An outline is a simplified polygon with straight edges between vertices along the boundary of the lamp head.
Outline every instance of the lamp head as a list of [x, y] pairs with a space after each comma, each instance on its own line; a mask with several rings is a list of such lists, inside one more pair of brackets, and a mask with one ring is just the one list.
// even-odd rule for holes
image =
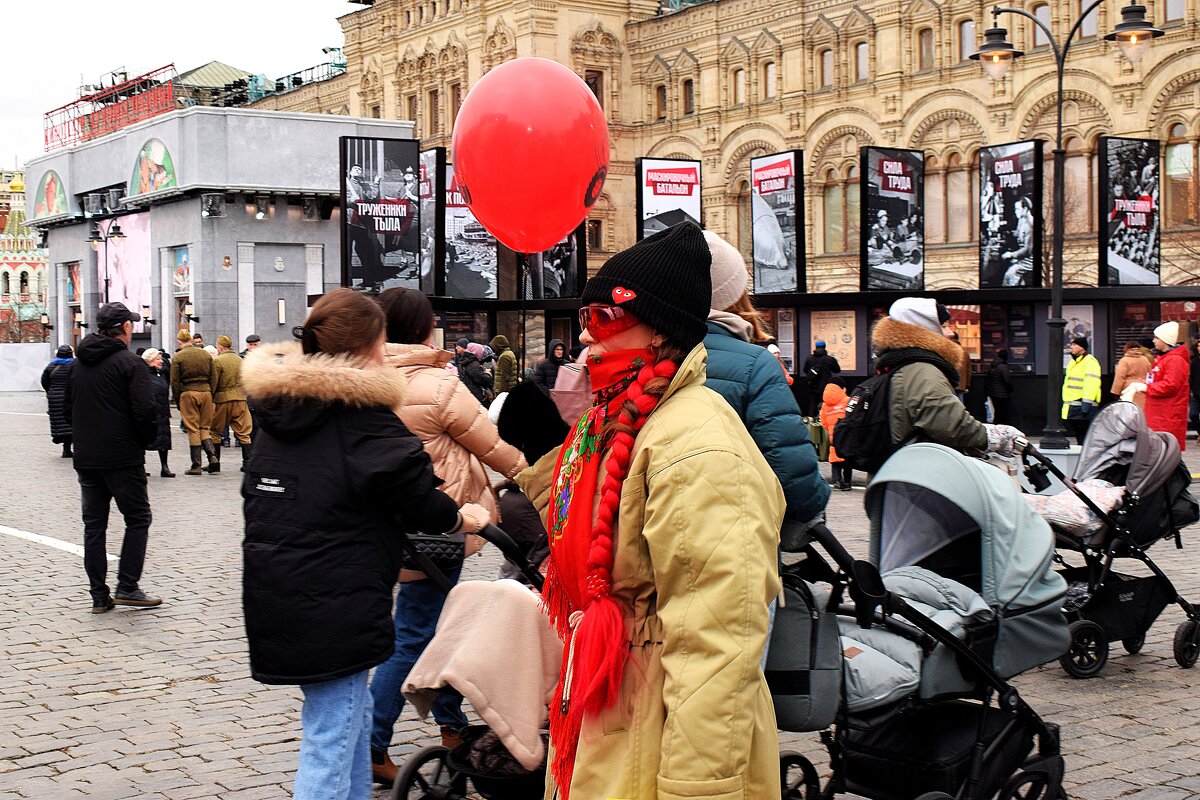
[[1107, 41], [1116, 41], [1123, 55], [1132, 63], [1137, 63], [1146, 53], [1152, 40], [1164, 35], [1163, 31], [1154, 27], [1145, 17], [1146, 7], [1134, 1], [1122, 8], [1122, 21], [1116, 26], [1115, 30], [1104, 37]]
[[978, 61], [988, 76], [993, 80], [1002, 80], [1007, 73], [1013, 61], [1023, 55], [1022, 51], [1017, 50], [1007, 39], [1007, 29], [996, 26], [985, 31], [985, 41], [977, 51], [969, 56], [969, 59]]

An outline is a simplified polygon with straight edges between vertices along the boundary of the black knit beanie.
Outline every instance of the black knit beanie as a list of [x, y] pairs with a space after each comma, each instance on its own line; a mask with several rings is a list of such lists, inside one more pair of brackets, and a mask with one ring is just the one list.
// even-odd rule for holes
[[711, 297], [711, 252], [699, 226], [690, 222], [684, 222], [648, 237], [614, 256], [586, 283], [582, 299], [582, 304], [601, 303], [626, 309], [643, 322], [683, 346], [692, 348], [704, 338]]

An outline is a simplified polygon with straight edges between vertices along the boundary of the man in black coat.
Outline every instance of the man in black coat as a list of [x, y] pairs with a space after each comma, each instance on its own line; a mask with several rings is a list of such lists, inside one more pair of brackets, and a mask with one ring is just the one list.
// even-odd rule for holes
[[[74, 465], [80, 482], [84, 531], [84, 566], [89, 579], [93, 613], [104, 613], [117, 604], [143, 608], [161, 605], [161, 599], [146, 595], [139, 587], [151, 518], [144, 467], [144, 448], [155, 436], [156, 413], [149, 373], [144, 363], [128, 349], [132, 335], [132, 323], [142, 319], [119, 302], [102, 305], [97, 316], [97, 333], [88, 335], [78, 346], [65, 393], [65, 414], [71, 421], [74, 439]], [[121, 550], [115, 596], [110, 594], [107, 582], [107, 525], [112, 499], [124, 517], [126, 528]]]
[[1008, 363], [1008, 349], [999, 349], [996, 354], [986, 380], [986, 392], [988, 397], [992, 402], [994, 411], [993, 424], [1011, 424], [1011, 408], [1012, 386], [1011, 368]]
[[836, 358], [827, 352], [825, 340], [817, 340], [814, 345], [814, 351], [804, 362], [802, 374], [807, 392], [805, 396], [806, 401], [805, 406], [802, 410], [805, 416], [816, 417], [819, 412], [824, 391], [834, 374], [841, 371], [840, 365]]

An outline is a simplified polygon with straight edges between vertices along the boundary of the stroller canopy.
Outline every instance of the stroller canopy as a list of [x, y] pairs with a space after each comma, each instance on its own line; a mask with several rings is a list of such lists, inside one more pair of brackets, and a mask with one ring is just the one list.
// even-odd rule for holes
[[901, 448], [882, 467], [868, 486], [865, 503], [871, 524], [870, 557], [882, 572], [916, 563], [969, 534], [978, 532], [980, 545], [981, 596], [988, 605], [1004, 612], [1040, 606], [1063, 594], [1063, 580], [1051, 569], [1054, 541], [1049, 525], [1024, 502], [1015, 483], [1003, 471], [938, 444], [918, 443]]
[[1129, 467], [1123, 483], [1127, 491], [1143, 497], [1158, 489], [1178, 467], [1181, 457], [1178, 441], [1169, 433], [1151, 430], [1141, 409], [1131, 402], [1117, 402], [1102, 408], [1092, 422], [1084, 442], [1073, 477], [1077, 481], [1103, 477], [1113, 467]]

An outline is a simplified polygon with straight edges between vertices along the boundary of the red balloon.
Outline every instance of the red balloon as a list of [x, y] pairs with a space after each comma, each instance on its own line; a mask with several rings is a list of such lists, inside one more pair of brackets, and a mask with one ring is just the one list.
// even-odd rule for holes
[[453, 137], [455, 177], [474, 216], [501, 242], [516, 252], [533, 253], [552, 248], [582, 222], [599, 195], [608, 172], [609, 148], [607, 126], [603, 111], [587, 85], [569, 68], [545, 58], [523, 57], [501, 64], [482, 78], [469, 92], [456, 119]]

